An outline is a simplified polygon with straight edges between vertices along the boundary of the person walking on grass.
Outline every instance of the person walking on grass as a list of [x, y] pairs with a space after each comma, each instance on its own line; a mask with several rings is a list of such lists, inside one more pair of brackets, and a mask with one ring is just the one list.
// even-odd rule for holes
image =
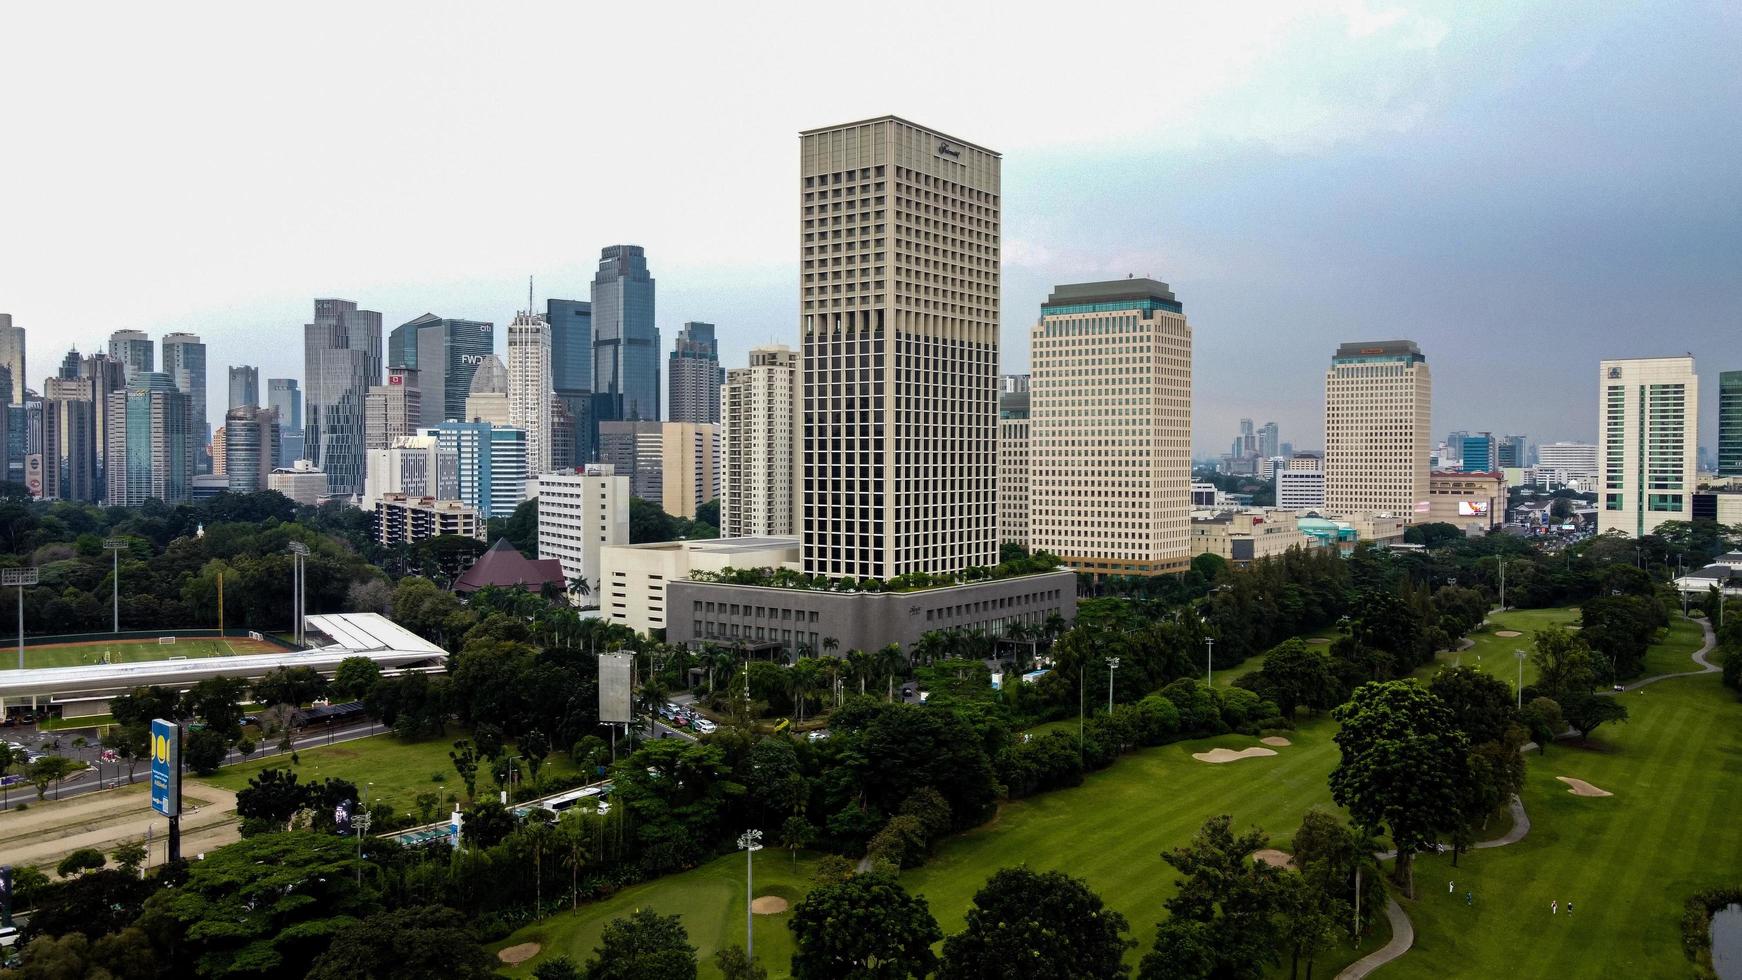
[[1551, 900], [1551, 915], [1558, 915], [1558, 900]]

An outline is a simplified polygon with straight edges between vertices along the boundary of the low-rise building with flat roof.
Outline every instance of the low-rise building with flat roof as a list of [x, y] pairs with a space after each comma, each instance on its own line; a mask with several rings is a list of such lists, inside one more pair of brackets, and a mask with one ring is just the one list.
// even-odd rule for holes
[[667, 629], [667, 588], [672, 582], [689, 577], [694, 571], [716, 574], [726, 569], [798, 568], [801, 543], [797, 536], [768, 536], [688, 541], [673, 541], [602, 546], [599, 550], [600, 575], [599, 606], [605, 618], [643, 634]]
[[1318, 541], [1307, 537], [1298, 527], [1298, 516], [1292, 511], [1274, 508], [1194, 512], [1192, 519], [1192, 554], [1215, 554], [1236, 565], [1244, 565], [1256, 560], [1280, 555], [1292, 548], [1319, 547]]
[[1503, 523], [1508, 497], [1506, 476], [1498, 471], [1475, 472], [1453, 471], [1435, 471], [1430, 474], [1427, 521], [1448, 523], [1458, 527], [1468, 535], [1482, 535]]

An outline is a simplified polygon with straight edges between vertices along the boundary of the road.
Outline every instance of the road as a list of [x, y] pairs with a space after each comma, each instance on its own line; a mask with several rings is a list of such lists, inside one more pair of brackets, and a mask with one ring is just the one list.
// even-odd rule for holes
[[[101, 750], [95, 747], [95, 729], [43, 733], [21, 727], [13, 729], [0, 729], [0, 740], [21, 742], [39, 752], [55, 752], [54, 743], [58, 738], [60, 745], [59, 753], [78, 758], [81, 754], [96, 767], [67, 778], [58, 789], [50, 786], [48, 799], [65, 799], [148, 780], [149, 764], [142, 761], [135, 766], [132, 778], [128, 778], [126, 764], [99, 763], [93, 758]], [[389, 730], [375, 722], [369, 722], [300, 735], [293, 741], [294, 749], [298, 750], [364, 738]], [[34, 786], [26, 783], [11, 786], [0, 812], [11, 809], [20, 803], [34, 803], [37, 799]], [[232, 748], [223, 764], [228, 765], [286, 754], [275, 746], [244, 757]], [[76, 754], [70, 748], [71, 740], [81, 734], [94, 745]]]

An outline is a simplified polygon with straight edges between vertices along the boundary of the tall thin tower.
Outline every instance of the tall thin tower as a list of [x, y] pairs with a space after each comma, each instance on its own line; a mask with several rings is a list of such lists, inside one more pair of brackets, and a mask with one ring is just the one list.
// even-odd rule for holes
[[1000, 273], [1000, 154], [890, 115], [802, 132], [800, 177], [803, 418], [803, 566], [811, 574], [887, 579], [909, 572], [948, 572], [996, 564], [996, 447]]
[[551, 327], [544, 316], [529, 309], [517, 314], [508, 326], [508, 370], [509, 423], [527, 430], [528, 468], [534, 476], [549, 472], [552, 464], [551, 425], [551, 404], [553, 395]]

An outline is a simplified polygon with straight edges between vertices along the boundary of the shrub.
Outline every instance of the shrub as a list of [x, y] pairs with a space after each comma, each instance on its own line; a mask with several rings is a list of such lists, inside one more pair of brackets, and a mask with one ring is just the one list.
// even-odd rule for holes
[[1180, 713], [1173, 703], [1163, 696], [1152, 694], [1131, 706], [1133, 734], [1138, 744], [1145, 746], [1156, 746], [1170, 741], [1178, 734], [1180, 727]]
[[929, 849], [929, 843], [924, 825], [918, 817], [904, 814], [891, 818], [871, 840], [868, 847], [868, 854], [875, 860], [885, 860], [903, 869], [922, 865]]
[[1220, 714], [1213, 694], [1193, 678], [1179, 678], [1165, 687], [1160, 694], [1177, 708], [1181, 732], [1192, 734], [1207, 734], [1216, 733], [1223, 730]]

